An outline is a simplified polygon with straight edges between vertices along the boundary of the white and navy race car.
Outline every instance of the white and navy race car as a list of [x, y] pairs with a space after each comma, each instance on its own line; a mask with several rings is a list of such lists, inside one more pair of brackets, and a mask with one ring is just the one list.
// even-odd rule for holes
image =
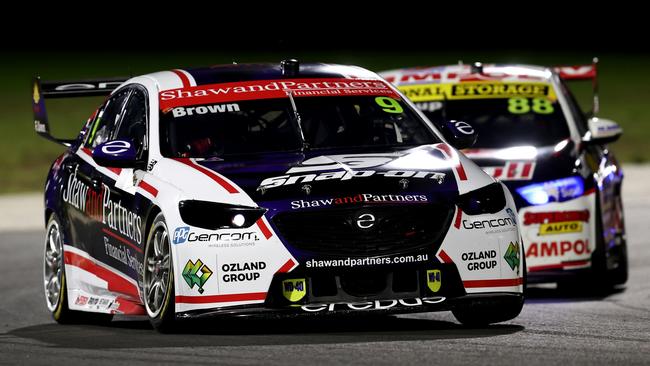
[[[454, 118], [470, 123], [478, 133], [476, 145], [462, 151], [492, 176], [504, 182], [513, 192], [523, 235], [530, 282], [556, 282], [573, 286], [593, 285], [602, 288], [625, 283], [628, 275], [626, 241], [621, 192], [623, 176], [621, 168], [607, 145], [620, 137], [622, 130], [618, 124], [610, 120], [594, 117], [598, 109], [597, 78], [597, 59], [590, 65], [549, 68], [523, 65], [458, 65], [402, 69], [379, 73], [393, 83], [422, 110], [435, 125]], [[575, 80], [592, 81], [594, 89], [593, 109], [588, 114], [582, 111], [567, 84]]]
[[[157, 330], [172, 330], [176, 320], [211, 316], [258, 316], [284, 314], [344, 314], [358, 312], [419, 312], [451, 310], [461, 323], [481, 325], [516, 318], [522, 307], [526, 271], [515, 203], [508, 189], [455, 149], [472, 145], [476, 134], [465, 123], [449, 122], [456, 135], [444, 135], [395, 88], [372, 72], [356, 67], [320, 64], [303, 64], [291, 59], [281, 63], [225, 65], [201, 69], [163, 71], [119, 81], [33, 82], [33, 103], [36, 133], [67, 146], [67, 150], [52, 164], [45, 187], [45, 224], [44, 283], [48, 309], [59, 323], [73, 321], [90, 311], [109, 318], [112, 314], [147, 315]], [[85, 125], [76, 139], [62, 140], [51, 136], [44, 98], [110, 94]]]

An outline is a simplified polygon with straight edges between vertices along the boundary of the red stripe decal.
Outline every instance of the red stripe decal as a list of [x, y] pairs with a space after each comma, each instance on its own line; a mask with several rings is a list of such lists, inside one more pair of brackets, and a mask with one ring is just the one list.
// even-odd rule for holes
[[559, 269], [563, 268], [563, 265], [561, 263], [559, 264], [542, 265], [538, 266], [530, 266], [528, 269], [529, 272], [540, 271], [552, 269]]
[[[121, 168], [107, 167], [105, 168], [119, 176], [122, 170]], [[78, 150], [86, 154], [90, 157], [92, 158], [92, 152], [89, 148], [83, 147]]]
[[136, 286], [119, 275], [104, 267], [98, 265], [91, 260], [72, 252], [64, 252], [64, 256], [65, 264], [77, 267], [91, 273], [104, 280], [108, 283], [108, 290], [112, 292], [120, 293], [128, 295], [139, 301], [139, 295]]
[[152, 196], [156, 197], [158, 193], [158, 190], [154, 187], [147, 183], [143, 180], [141, 180], [138, 185], [141, 188], [152, 195]]
[[256, 222], [266, 239], [268, 239], [273, 236], [272, 235], [271, 231], [269, 229], [262, 218], [261, 218]]
[[557, 269], [564, 269], [564, 267], [577, 266], [585, 266], [590, 264], [590, 260], [579, 260], [573, 261], [565, 262], [557, 264], [542, 265], [538, 266], [533, 266], [529, 267], [528, 271], [531, 272], [548, 270]]
[[498, 167], [496, 168], [495, 169], [493, 175], [494, 178], [499, 178], [501, 175], [503, 171], [503, 169], [502, 167]]
[[220, 185], [230, 193], [232, 194], [239, 193], [237, 189], [228, 182], [222, 177], [211, 171], [193, 162], [188, 158], [178, 158], [174, 159], [193, 168], [198, 170], [208, 176]]
[[517, 173], [517, 171], [519, 163], [515, 163], [517, 162], [508, 164], [507, 174], [507, 178], [514, 178]]
[[453, 263], [453, 261], [444, 250], [441, 250], [438, 256], [442, 259], [443, 263]]
[[455, 167], [455, 169], [458, 175], [459, 180], [465, 181], [467, 178], [466, 173], [463, 166], [462, 165], [459, 158], [456, 154], [452, 152], [451, 148], [447, 145], [442, 143], [435, 146], [437, 148], [442, 151], [445, 156], [445, 158], [449, 159], [450, 158], [455, 157], [457, 164]]
[[144, 307], [140, 304], [134, 302], [128, 299], [121, 297], [117, 297], [116, 300], [119, 304], [119, 307], [112, 312], [115, 313], [125, 314], [132, 315], [145, 315], [146, 311]]
[[562, 262], [562, 265], [565, 266], [580, 266], [590, 264], [590, 260], [577, 260], [573, 261], [570, 261]]
[[105, 228], [102, 228], [102, 232], [112, 237], [129, 246], [135, 250], [139, 253], [143, 253], [143, 250], [138, 247], [124, 238], [116, 234]]
[[189, 303], [193, 304], [210, 303], [235, 302], [238, 301], [265, 300], [267, 293], [265, 292], [259, 292], [257, 293], [227, 294], [222, 295], [202, 296], [176, 296], [175, 299], [176, 303]]
[[530, 177], [529, 177], [532, 165], [532, 163], [527, 163], [523, 165], [525, 166], [524, 167], [522, 173], [522, 178], [526, 178], [530, 179]]
[[459, 177], [459, 179], [463, 181], [467, 180], [467, 177], [464, 168], [460, 162], [460, 160], [458, 164], [456, 167], [457, 173]]
[[121, 173], [122, 169], [121, 168], [105, 167], [109, 170], [117, 175], [119, 175]]
[[462, 217], [462, 211], [460, 207], [458, 207], [454, 224], [454, 226], [456, 229], [460, 229]]
[[183, 88], [187, 88], [191, 87], [189, 79], [185, 73], [180, 70], [176, 69], [170, 71], [174, 72], [181, 80], [183, 85]]
[[436, 146], [436, 147], [444, 153], [446, 158], [451, 158], [452, 154], [451, 149], [446, 144], [442, 144], [442, 143]]
[[523, 278], [519, 278], [511, 279], [501, 279], [479, 280], [473, 280], [463, 281], [464, 288], [473, 288], [496, 287], [504, 287], [517, 286], [523, 284]]
[[295, 265], [295, 262], [291, 259], [290, 259], [275, 273], [285, 273], [292, 269]]

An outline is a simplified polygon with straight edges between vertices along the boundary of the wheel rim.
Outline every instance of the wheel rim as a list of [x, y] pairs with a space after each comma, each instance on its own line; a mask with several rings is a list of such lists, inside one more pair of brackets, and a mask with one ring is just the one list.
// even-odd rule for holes
[[45, 242], [44, 265], [44, 287], [47, 306], [50, 311], [54, 311], [59, 304], [62, 290], [63, 264], [63, 245], [58, 223], [53, 219], [49, 224], [46, 230]]
[[154, 318], [158, 316], [163, 308], [169, 287], [169, 277], [171, 269], [170, 248], [168, 233], [166, 227], [163, 222], [158, 222], [152, 229], [152, 233], [149, 238], [145, 255], [144, 288], [144, 293], [146, 309], [150, 317]]

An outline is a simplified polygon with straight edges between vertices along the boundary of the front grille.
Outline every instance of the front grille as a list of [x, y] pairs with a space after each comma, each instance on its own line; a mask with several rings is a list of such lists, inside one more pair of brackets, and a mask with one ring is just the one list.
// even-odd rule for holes
[[[299, 212], [283, 212], [273, 216], [273, 223], [284, 239], [293, 247], [300, 250], [327, 256], [369, 256], [388, 255], [436, 245], [449, 226], [453, 215], [453, 210], [450, 206], [423, 204], [413, 205], [387, 206], [362, 206]], [[359, 217], [368, 213], [375, 218], [373, 226], [366, 229], [360, 228], [358, 224]], [[370, 223], [367, 220], [370, 216], [362, 216], [361, 225], [366, 226]]]

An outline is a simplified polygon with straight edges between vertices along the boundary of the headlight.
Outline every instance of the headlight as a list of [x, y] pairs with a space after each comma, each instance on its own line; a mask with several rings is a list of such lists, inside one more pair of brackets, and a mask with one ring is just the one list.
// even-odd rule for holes
[[191, 200], [186, 200], [179, 203], [179, 209], [182, 220], [189, 225], [199, 227], [206, 229], [247, 228], [254, 224], [266, 212], [265, 208], [223, 204], [205, 201]]
[[505, 196], [500, 183], [493, 183], [486, 186], [459, 196], [458, 205], [462, 211], [469, 215], [476, 215], [488, 213], [496, 213], [502, 210], [505, 206]]
[[516, 189], [517, 193], [523, 197], [530, 205], [540, 205], [552, 202], [563, 202], [583, 195], [584, 191], [584, 183], [581, 177], [569, 177], [556, 180], [533, 184], [521, 187]]

